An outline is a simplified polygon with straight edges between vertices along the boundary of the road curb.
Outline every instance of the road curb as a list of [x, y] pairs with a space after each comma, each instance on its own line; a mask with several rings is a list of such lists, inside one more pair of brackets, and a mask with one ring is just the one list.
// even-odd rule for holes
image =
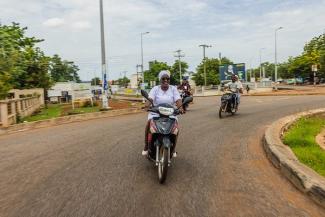
[[325, 95], [325, 93], [282, 93], [284, 94], [279, 93], [265, 94], [261, 93], [259, 94], [254, 94], [244, 95], [247, 96], [311, 96], [315, 95], [316, 96]]
[[279, 169], [282, 174], [292, 183], [299, 189], [320, 205], [325, 208], [325, 178], [318, 174], [310, 168], [300, 162], [292, 151], [289, 147], [283, 144], [281, 138], [286, 130], [295, 122], [301, 117], [305, 117], [312, 116], [318, 114], [325, 113], [325, 108], [321, 109], [317, 109], [288, 116], [280, 119], [273, 123], [266, 131], [264, 137], [263, 146], [267, 156], [274, 166]]
[[14, 133], [26, 131], [34, 129], [42, 128], [46, 127], [55, 126], [63, 124], [85, 121], [94, 119], [110, 117], [139, 113], [143, 112], [143, 110], [139, 108], [130, 108], [126, 109], [121, 109], [106, 111], [90, 113], [74, 115], [66, 116], [62, 117], [43, 120], [32, 122], [18, 124], [10, 126], [6, 128], [0, 128], [0, 136], [2, 135], [6, 135]]

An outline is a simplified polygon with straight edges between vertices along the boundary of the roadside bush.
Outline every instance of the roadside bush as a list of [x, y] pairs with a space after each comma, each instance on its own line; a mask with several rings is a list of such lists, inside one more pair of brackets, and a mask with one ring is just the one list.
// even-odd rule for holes
[[83, 107], [92, 107], [91, 101], [85, 101], [82, 106]]
[[81, 114], [81, 112], [79, 111], [72, 111], [74, 110], [70, 111], [66, 114], [70, 115], [74, 115]]
[[16, 116], [16, 123], [18, 124], [19, 123], [23, 123], [23, 121], [22, 117], [18, 114]]
[[94, 101], [93, 104], [93, 105], [97, 107], [98, 105], [99, 107], [99, 102], [98, 101]]

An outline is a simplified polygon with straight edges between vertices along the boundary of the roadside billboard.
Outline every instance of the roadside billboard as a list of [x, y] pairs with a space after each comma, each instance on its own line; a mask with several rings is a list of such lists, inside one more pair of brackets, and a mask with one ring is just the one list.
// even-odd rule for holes
[[245, 81], [246, 73], [245, 67], [245, 63], [237, 63], [239, 64], [235, 64], [223, 65], [219, 66], [219, 70], [220, 80], [222, 81], [227, 80], [231, 80], [231, 75], [233, 74], [238, 75], [239, 79]]

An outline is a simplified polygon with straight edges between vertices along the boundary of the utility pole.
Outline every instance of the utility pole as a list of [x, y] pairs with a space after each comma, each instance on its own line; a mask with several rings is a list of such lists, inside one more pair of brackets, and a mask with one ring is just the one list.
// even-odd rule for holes
[[180, 50], [174, 51], [178, 54], [174, 56], [177, 57], [178, 57], [179, 62], [179, 66], [180, 78], [180, 85], [182, 82], [182, 77], [181, 62], [181, 57], [185, 57], [186, 56], [181, 54], [182, 50], [178, 49]]
[[262, 50], [266, 49], [264, 48], [260, 48], [259, 51], [260, 65], [260, 81], [261, 83], [262, 75]]
[[102, 0], [101, 0], [100, 1], [100, 21], [101, 39], [101, 47], [102, 65], [102, 107], [103, 109], [107, 109], [109, 108], [108, 99], [108, 88], [107, 75], [106, 62], [105, 43], [104, 24], [103, 2]]
[[277, 90], [277, 31], [283, 29], [283, 27], [280, 27], [276, 29], [275, 32], [275, 90]]
[[141, 35], [141, 70], [143, 82], [144, 82], [144, 65], [143, 61], [144, 63], [143, 58], [143, 35], [149, 34], [151, 32], [143, 32], [139, 35]]
[[137, 80], [137, 89], [139, 86], [139, 72], [138, 68], [141, 68], [141, 65], [137, 64], [136, 66]]
[[204, 68], [204, 74], [205, 86], [207, 86], [206, 70], [206, 56], [205, 49], [208, 48], [213, 47], [210, 45], [202, 44], [204, 45], [200, 45], [198, 46], [203, 48], [203, 54]]

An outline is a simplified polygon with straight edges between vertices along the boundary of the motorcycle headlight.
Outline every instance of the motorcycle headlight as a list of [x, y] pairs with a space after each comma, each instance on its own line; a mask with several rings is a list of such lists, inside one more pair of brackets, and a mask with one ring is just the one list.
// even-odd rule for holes
[[159, 113], [166, 116], [170, 116], [173, 115], [174, 111], [174, 109], [173, 108], [159, 107], [158, 110], [159, 108]]

